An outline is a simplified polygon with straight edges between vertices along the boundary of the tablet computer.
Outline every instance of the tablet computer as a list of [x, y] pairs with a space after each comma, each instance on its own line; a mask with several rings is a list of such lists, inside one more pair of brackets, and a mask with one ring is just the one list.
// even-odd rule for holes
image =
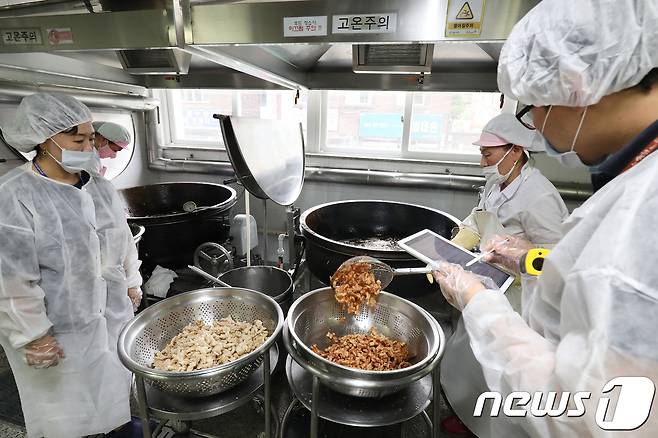
[[[398, 241], [398, 245], [407, 252], [422, 261], [431, 265], [438, 260], [442, 260], [463, 266], [478, 255], [476, 255], [454, 244], [445, 238], [430, 230], [426, 229]], [[514, 277], [510, 275], [501, 269], [484, 262], [477, 262], [465, 269], [479, 275], [491, 278], [504, 293], [514, 281]]]

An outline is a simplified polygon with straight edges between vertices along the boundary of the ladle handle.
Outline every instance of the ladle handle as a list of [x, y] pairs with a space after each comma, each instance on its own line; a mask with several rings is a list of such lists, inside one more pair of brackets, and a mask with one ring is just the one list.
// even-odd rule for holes
[[203, 270], [195, 266], [189, 265], [188, 266], [192, 271], [209, 280], [224, 287], [231, 287], [231, 286], [218, 278], [215, 277], [209, 274]]
[[393, 270], [394, 275], [410, 275], [427, 274], [432, 272], [432, 268], [430, 267], [422, 267], [420, 268], [397, 268]]

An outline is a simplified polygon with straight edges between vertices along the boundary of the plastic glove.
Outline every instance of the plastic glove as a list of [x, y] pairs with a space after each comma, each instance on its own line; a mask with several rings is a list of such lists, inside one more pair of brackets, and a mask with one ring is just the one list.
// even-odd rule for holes
[[137, 312], [142, 300], [143, 293], [140, 287], [135, 287], [133, 288], [129, 288], [128, 291], [128, 295], [131, 300], [133, 308], [133, 312]]
[[482, 259], [486, 262], [498, 264], [517, 275], [520, 275], [520, 270], [519, 263], [523, 256], [531, 249], [537, 246], [526, 240], [515, 236], [507, 235], [496, 235], [485, 244], [483, 251], [486, 252], [491, 250], [495, 251], [487, 255]]
[[64, 358], [64, 352], [57, 340], [51, 335], [46, 335], [36, 340], [31, 342], [24, 347], [27, 364], [38, 369], [46, 368], [57, 365], [60, 359]]
[[448, 302], [454, 307], [461, 311], [475, 295], [487, 289], [497, 289], [496, 285], [490, 278], [481, 276], [465, 270], [460, 265], [445, 262], [441, 262], [438, 266], [437, 270], [434, 271], [434, 275], [441, 288], [442, 293]]

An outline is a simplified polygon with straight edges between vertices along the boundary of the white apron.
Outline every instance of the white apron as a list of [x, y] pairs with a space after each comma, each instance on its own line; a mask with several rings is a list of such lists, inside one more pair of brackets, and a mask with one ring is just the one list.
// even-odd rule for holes
[[[497, 437], [522, 437], [526, 436], [524, 432], [510, 422], [506, 417], [494, 418], [487, 416], [476, 418], [472, 416], [476, 401], [480, 394], [489, 390], [480, 365], [472, 352], [468, 335], [461, 315], [452, 336], [448, 339], [445, 352], [441, 364], [441, 382], [447, 398], [454, 411], [465, 425], [480, 438], [494, 437], [494, 430]], [[494, 211], [486, 211], [476, 208], [471, 214], [472, 223], [476, 225], [481, 238], [480, 244], [484, 246], [493, 236], [507, 233], [496, 213], [499, 206], [488, 206]], [[521, 313], [521, 285], [517, 281], [507, 290], [506, 295], [512, 306], [517, 312]], [[500, 431], [504, 431], [505, 435], [500, 435]]]

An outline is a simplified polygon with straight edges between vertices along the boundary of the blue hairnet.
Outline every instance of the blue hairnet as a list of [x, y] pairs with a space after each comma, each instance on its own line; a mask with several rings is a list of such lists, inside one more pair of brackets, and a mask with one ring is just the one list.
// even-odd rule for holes
[[23, 98], [10, 125], [6, 126], [3, 132], [6, 142], [21, 152], [29, 152], [52, 136], [86, 122], [91, 122], [92, 118], [90, 110], [82, 103], [73, 97], [63, 94], [37, 93]]
[[539, 106], [555, 105], [566, 106], [587, 106], [599, 102], [602, 97], [637, 85], [649, 71], [658, 66], [658, 2], [645, 0], [543, 0], [515, 25], [501, 52], [498, 69], [498, 84], [501, 92], [524, 103]]

